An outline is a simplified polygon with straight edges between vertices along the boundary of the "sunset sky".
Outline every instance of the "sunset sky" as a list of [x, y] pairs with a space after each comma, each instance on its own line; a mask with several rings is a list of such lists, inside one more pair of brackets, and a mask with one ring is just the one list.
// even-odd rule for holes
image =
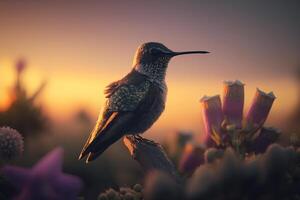
[[298, 91], [294, 74], [300, 63], [300, 1], [219, 1], [215, 0], [173, 1], [70, 1], [11, 1], [0, 1], [0, 106], [4, 107], [8, 100], [7, 91], [13, 80], [13, 66], [16, 59], [23, 56], [28, 62], [28, 69], [25, 75], [25, 82], [30, 91], [34, 91], [41, 81], [48, 80], [48, 85], [40, 101], [52, 117], [58, 120], [70, 119], [76, 110], [84, 108], [90, 112], [95, 120], [104, 99], [103, 88], [112, 81], [122, 78], [131, 68], [133, 55], [138, 45], [148, 41], [160, 41], [172, 50], [208, 50], [212, 54], [204, 55], [188, 55], [174, 58], [169, 65], [167, 80], [169, 90], [166, 111], [151, 130], [158, 132], [162, 130], [184, 129], [199, 132], [201, 128], [201, 112], [199, 100], [203, 95], [214, 95], [222, 92], [223, 81], [239, 79], [246, 84], [246, 106], [250, 103], [255, 91], [256, 87], [268, 92], [272, 90], [277, 95], [268, 123], [277, 121], [282, 122], [297, 101]]

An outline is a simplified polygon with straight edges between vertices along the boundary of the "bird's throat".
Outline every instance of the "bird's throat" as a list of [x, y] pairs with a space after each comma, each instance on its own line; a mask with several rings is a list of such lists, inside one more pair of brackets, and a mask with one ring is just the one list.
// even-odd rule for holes
[[166, 72], [167, 66], [165, 66], [161, 64], [138, 64], [134, 66], [134, 69], [138, 72], [142, 74], [147, 76], [150, 80], [161, 83], [164, 83], [165, 81]]

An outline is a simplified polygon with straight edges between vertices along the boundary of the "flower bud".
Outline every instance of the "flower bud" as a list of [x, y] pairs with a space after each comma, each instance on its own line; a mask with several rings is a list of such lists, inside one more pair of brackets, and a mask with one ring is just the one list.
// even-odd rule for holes
[[273, 103], [275, 99], [273, 92], [267, 93], [264, 92], [258, 89], [257, 89], [256, 93], [249, 110], [246, 116], [246, 126], [249, 127], [253, 127], [253, 126], [257, 128], [262, 126], [266, 120], [271, 109]]
[[228, 124], [234, 124], [237, 128], [241, 128], [242, 126], [243, 111], [244, 103], [244, 84], [237, 80], [235, 81], [225, 81], [224, 83], [223, 98], [223, 102], [222, 106], [223, 112]]
[[[205, 144], [209, 147], [214, 145], [213, 144], [211, 137], [216, 134], [218, 134], [218, 136], [222, 138], [221, 127], [222, 123], [224, 119], [222, 110], [220, 96], [218, 95], [214, 95], [216, 96], [209, 97], [205, 96], [200, 100], [202, 107], [204, 124], [205, 128], [205, 133], [204, 140]], [[214, 140], [216, 143], [215, 139]]]
[[16, 67], [16, 71], [19, 73], [22, 73], [26, 67], [26, 60], [22, 59], [20, 59], [16, 62], [16, 66], [14, 67]]

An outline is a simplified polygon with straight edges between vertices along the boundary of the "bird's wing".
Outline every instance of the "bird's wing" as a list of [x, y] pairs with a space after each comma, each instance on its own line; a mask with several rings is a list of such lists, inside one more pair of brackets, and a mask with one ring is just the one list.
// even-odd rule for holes
[[111, 83], [107, 86], [106, 87], [104, 91], [105, 98], [109, 98], [116, 90], [122, 83], [120, 82], [122, 81], [116, 81]]
[[96, 124], [81, 152], [80, 159], [89, 153], [94, 152], [99, 152], [103, 149], [105, 150], [110, 144], [114, 142], [118, 139], [123, 136], [124, 129], [130, 120], [133, 116], [133, 113], [141, 103], [147, 94], [149, 90], [150, 86], [150, 82], [145, 79], [126, 79], [125, 81], [123, 80], [110, 84], [107, 89], [106, 95], [110, 96], [106, 101], [101, 113], [100, 114]]

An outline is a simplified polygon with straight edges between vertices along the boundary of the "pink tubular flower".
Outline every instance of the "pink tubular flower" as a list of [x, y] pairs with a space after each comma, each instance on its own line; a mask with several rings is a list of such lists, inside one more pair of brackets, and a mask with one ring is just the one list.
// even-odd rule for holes
[[273, 103], [276, 97], [274, 96], [273, 92], [267, 93], [264, 92], [258, 89], [257, 90], [249, 110], [246, 116], [246, 123], [248, 127], [250, 126], [259, 127], [263, 125], [266, 120], [271, 109]]
[[243, 111], [244, 103], [244, 84], [237, 80], [235, 81], [225, 81], [224, 83], [223, 98], [223, 103], [222, 107], [224, 115], [225, 118], [227, 123], [230, 124], [235, 125], [236, 128], [241, 128], [242, 126]]
[[[209, 97], [205, 96], [200, 100], [202, 107], [203, 112], [203, 117], [205, 129], [205, 135], [203, 139], [204, 139], [205, 144], [209, 147], [214, 146], [213, 143], [212, 138], [217, 144], [216, 140], [220, 140], [221, 143], [222, 138], [220, 138], [221, 137], [223, 136], [221, 132], [221, 126], [224, 119], [223, 113], [222, 112], [220, 96], [218, 95], [214, 95], [216, 96]], [[219, 137], [219, 138], [215, 138], [218, 137]]]

